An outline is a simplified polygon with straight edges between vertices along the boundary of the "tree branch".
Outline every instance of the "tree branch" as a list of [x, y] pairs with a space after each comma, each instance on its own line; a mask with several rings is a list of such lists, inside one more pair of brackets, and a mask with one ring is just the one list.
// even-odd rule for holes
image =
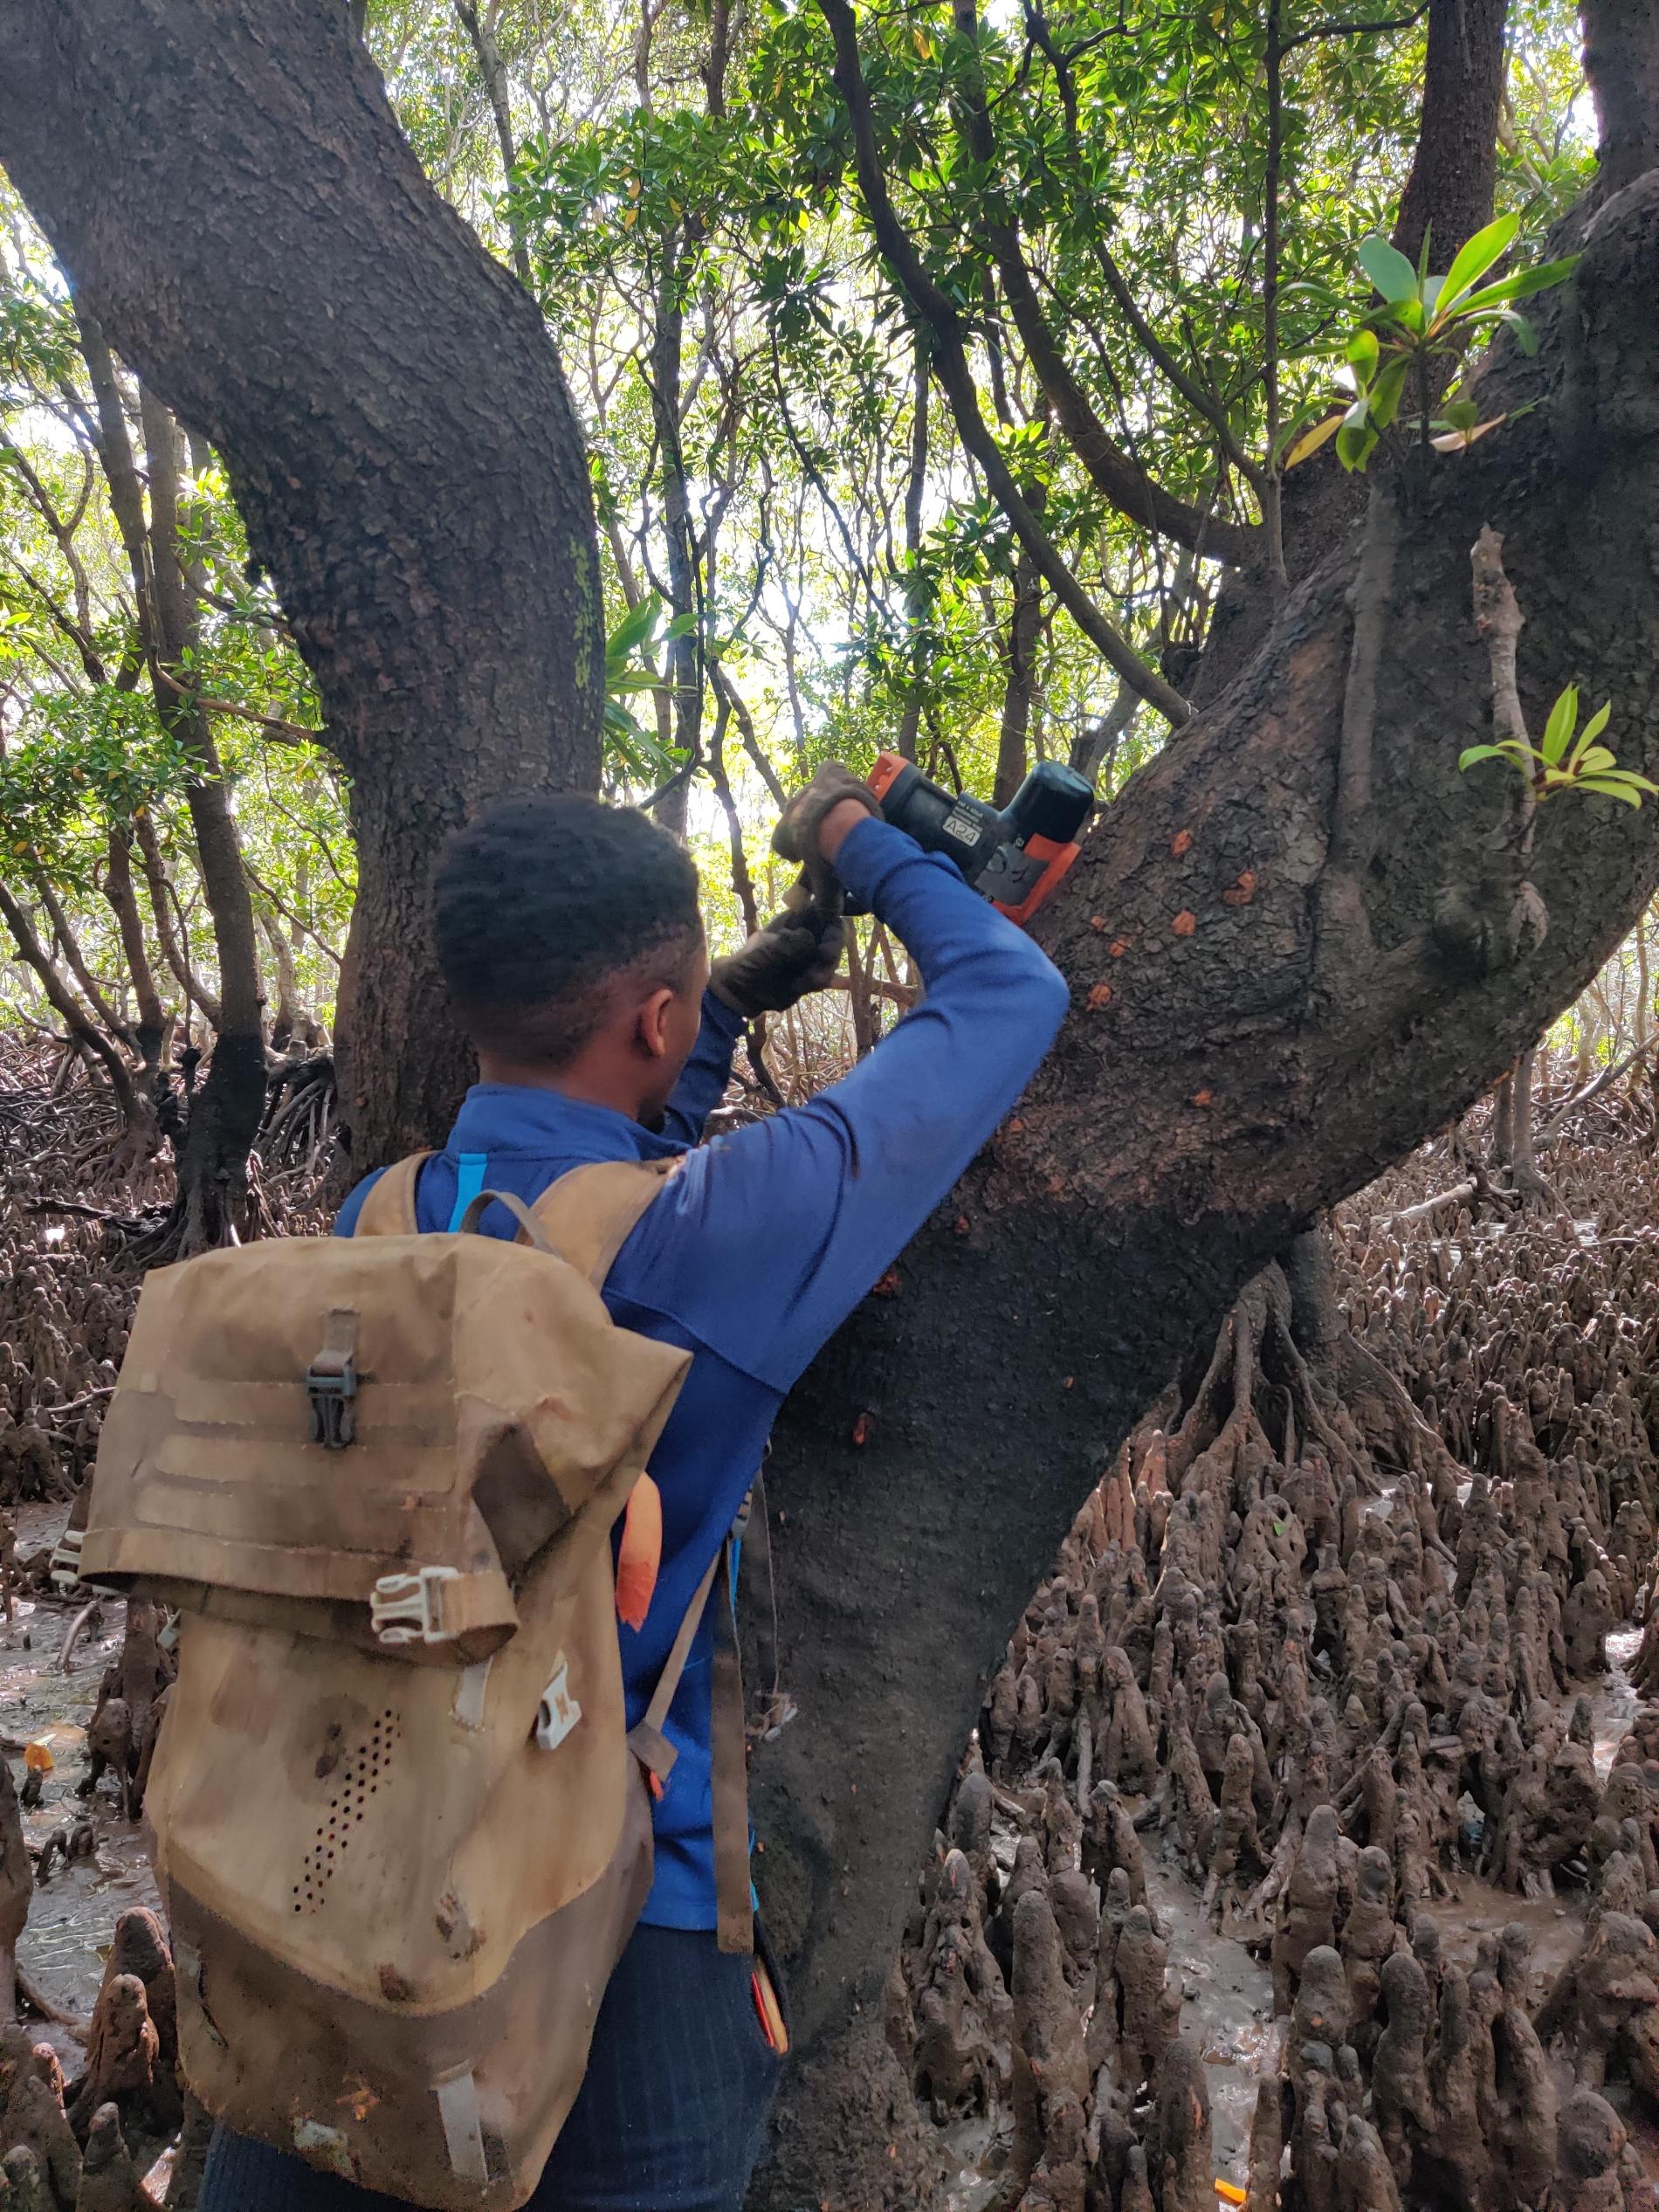
[[188, 705], [204, 713], [224, 714], [257, 726], [279, 743], [322, 745], [325, 733], [320, 728], [293, 723], [285, 719], [266, 715], [237, 703], [210, 696], [178, 679], [171, 672], [159, 665], [154, 672], [160, 682]]
[[[1041, 305], [1013, 216], [995, 184], [988, 183], [987, 196], [992, 210], [985, 231], [1022, 342], [1064, 433], [1094, 485], [1116, 508], [1136, 524], [1183, 546], [1234, 563], [1250, 558], [1258, 534], [1249, 527], [1216, 522], [1207, 511], [1182, 500], [1155, 482], [1109, 434], [1069, 363]], [[1108, 281], [1143, 341], [1213, 427], [1219, 427], [1224, 450], [1253, 483], [1257, 475], [1216, 409], [1175, 366], [1139, 314], [1113, 262]], [[997, 147], [978, 60], [965, 74], [961, 95], [966, 134], [971, 153], [990, 178], [995, 176]], [[977, 52], [979, 24], [975, 0], [956, 0], [955, 27]]]
[[858, 54], [856, 19], [849, 0], [817, 0], [836, 44], [835, 80], [850, 114], [861, 195], [879, 249], [891, 265], [914, 313], [925, 320], [932, 333], [934, 370], [947, 396], [963, 446], [980, 466], [989, 489], [1046, 582], [1083, 633], [1124, 679], [1177, 727], [1191, 716], [1187, 704], [1137, 652], [1119, 628], [1086, 593], [1022, 496], [984, 418], [967, 355], [966, 329], [958, 310], [928, 274], [891, 200], [877, 147], [872, 109]]
[[3, 884], [0, 881], [0, 918], [5, 921], [23, 961], [35, 971], [50, 1003], [64, 1022], [72, 1042], [94, 1055], [107, 1075], [124, 1121], [130, 1122], [137, 1112], [137, 1100], [129, 1070], [114, 1045], [92, 1022], [52, 963], [25, 910]]
[[[473, 0], [455, 0], [456, 10], [473, 46], [489, 98], [503, 169], [504, 187], [510, 186], [516, 157], [506, 73], [492, 22], [482, 20]], [[527, 291], [533, 289], [530, 261], [520, 228], [516, 222], [510, 224], [510, 257], [515, 272]]]
[[35, 878], [33, 885], [47, 912], [64, 958], [100, 1023], [111, 1036], [131, 1048], [134, 1041], [130, 1026], [109, 1003], [86, 962], [82, 949], [57, 893], [43, 872]]
[[1566, 1100], [1538, 1134], [1537, 1142], [1548, 1145], [1560, 1134], [1570, 1117], [1616, 1081], [1659, 1045], [1659, 1032], [1655, 1033], [1622, 1058], [1612, 1063], [1589, 1084]]
[[1326, 20], [1307, 27], [1281, 43], [1279, 52], [1284, 57], [1308, 44], [1318, 40], [1353, 36], [1379, 35], [1411, 28], [1428, 11], [1428, 0], [1423, 0], [1423, 3], [1402, 17], [1358, 22]]

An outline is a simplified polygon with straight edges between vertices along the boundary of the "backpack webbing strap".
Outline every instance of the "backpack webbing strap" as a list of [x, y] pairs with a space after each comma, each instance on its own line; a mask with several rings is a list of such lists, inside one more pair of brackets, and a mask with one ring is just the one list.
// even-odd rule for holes
[[416, 1205], [416, 1192], [420, 1171], [431, 1154], [430, 1149], [405, 1156], [389, 1168], [370, 1189], [359, 1213], [354, 1230], [355, 1235], [414, 1235], [418, 1230]]
[[683, 1675], [692, 1645], [717, 1573], [726, 1554], [724, 1544], [699, 1584], [685, 1614], [651, 1698], [639, 1722], [629, 1732], [628, 1744], [650, 1773], [665, 1782], [678, 1755], [661, 1731]]
[[712, 1806], [715, 1864], [718, 1948], [724, 1953], [749, 1954], [754, 1949], [744, 1704], [730, 1571], [730, 1539], [720, 1548], [693, 1595], [647, 1709], [626, 1740], [649, 1773], [664, 1781], [678, 1756], [662, 1731], [712, 1589], [719, 1585], [711, 1690]]
[[563, 1257], [601, 1288], [623, 1243], [678, 1163], [672, 1158], [658, 1161], [612, 1161], [591, 1163], [568, 1171], [551, 1184], [531, 1209], [535, 1220]]
[[510, 1214], [519, 1224], [515, 1242], [527, 1243], [547, 1254], [561, 1257], [533, 1212], [517, 1196], [509, 1192], [481, 1189], [472, 1194], [453, 1219], [456, 1234], [480, 1233], [481, 1218], [492, 1205], [499, 1204]]
[[749, 1954], [754, 1949], [754, 1912], [751, 1885], [745, 1712], [728, 1544], [720, 1554], [720, 1592], [714, 1625], [711, 1725], [712, 1830], [715, 1861], [718, 1948], [723, 1953]]

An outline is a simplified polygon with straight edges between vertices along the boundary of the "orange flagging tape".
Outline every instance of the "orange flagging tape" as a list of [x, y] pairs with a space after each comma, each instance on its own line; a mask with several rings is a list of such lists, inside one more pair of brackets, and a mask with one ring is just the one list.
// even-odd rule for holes
[[662, 1552], [663, 1526], [661, 1498], [657, 1485], [648, 1474], [641, 1474], [630, 1493], [626, 1508], [616, 1571], [616, 1603], [620, 1621], [637, 1632], [644, 1623], [656, 1583]]

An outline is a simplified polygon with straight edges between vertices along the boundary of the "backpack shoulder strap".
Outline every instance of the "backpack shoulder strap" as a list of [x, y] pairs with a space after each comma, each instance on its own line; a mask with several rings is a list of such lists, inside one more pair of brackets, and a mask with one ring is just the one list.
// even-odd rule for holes
[[[712, 1796], [717, 1897], [717, 1942], [721, 1953], [750, 1954], [754, 1949], [745, 1716], [731, 1571], [733, 1554], [730, 1539], [724, 1541], [692, 1595], [646, 1712], [629, 1735], [630, 1747], [658, 1784], [666, 1781], [676, 1754], [662, 1730], [699, 1625], [718, 1583], [711, 1690]], [[680, 1162], [677, 1157], [656, 1162], [594, 1162], [569, 1171], [550, 1186], [531, 1210], [532, 1217], [568, 1262], [581, 1269], [601, 1289], [623, 1244]]]
[[353, 1235], [412, 1235], [418, 1231], [415, 1195], [420, 1171], [431, 1154], [430, 1149], [406, 1156], [389, 1167], [370, 1189], [355, 1222]]
[[656, 1162], [612, 1161], [592, 1163], [569, 1170], [550, 1185], [531, 1209], [533, 1219], [561, 1255], [600, 1288], [626, 1238], [678, 1164], [677, 1157]]

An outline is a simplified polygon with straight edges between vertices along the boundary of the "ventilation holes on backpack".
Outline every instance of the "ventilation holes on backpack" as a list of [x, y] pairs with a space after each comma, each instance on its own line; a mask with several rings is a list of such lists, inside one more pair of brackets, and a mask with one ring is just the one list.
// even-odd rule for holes
[[329, 1778], [335, 1793], [330, 1797], [292, 1892], [292, 1911], [297, 1914], [315, 1913], [326, 1901], [329, 1884], [382, 1780], [389, 1777], [402, 1729], [395, 1711], [387, 1708], [375, 1719], [366, 1737], [339, 1761]]

